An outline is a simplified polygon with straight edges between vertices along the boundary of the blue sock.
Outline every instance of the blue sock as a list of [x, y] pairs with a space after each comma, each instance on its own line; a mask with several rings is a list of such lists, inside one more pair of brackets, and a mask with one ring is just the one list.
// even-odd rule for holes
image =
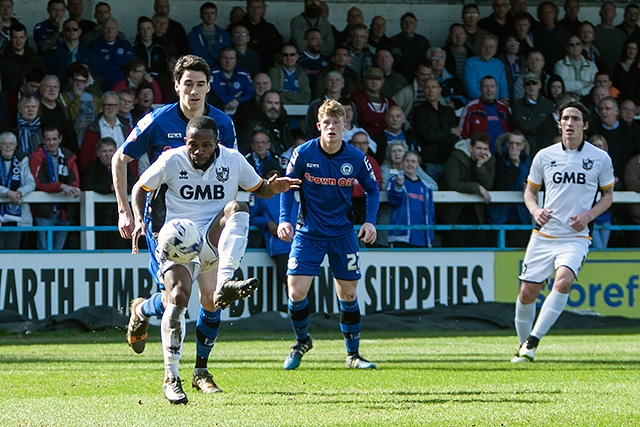
[[159, 318], [162, 318], [164, 311], [164, 307], [162, 303], [162, 292], [157, 292], [150, 296], [142, 305], [141, 311], [145, 316], [150, 317], [155, 316]]
[[289, 299], [288, 306], [292, 325], [297, 341], [306, 342], [309, 336], [308, 333], [309, 313], [308, 302], [308, 298], [303, 299], [303, 300], [295, 302]]
[[344, 337], [346, 349], [349, 355], [357, 354], [359, 349], [360, 335], [360, 331], [361, 327], [360, 322], [360, 312], [357, 298], [353, 301], [347, 301], [339, 300], [340, 324], [340, 329], [342, 332]]
[[214, 312], [207, 311], [201, 307], [198, 318], [196, 322], [196, 368], [206, 368], [208, 359], [219, 333], [220, 324], [221, 308]]

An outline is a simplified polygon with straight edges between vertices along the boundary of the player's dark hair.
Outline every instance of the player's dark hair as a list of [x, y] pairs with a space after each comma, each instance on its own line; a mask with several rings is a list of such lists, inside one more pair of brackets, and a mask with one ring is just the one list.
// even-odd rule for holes
[[579, 110], [582, 114], [583, 122], [590, 123], [590, 113], [588, 109], [581, 103], [577, 101], [572, 101], [562, 105], [559, 109], [559, 117], [562, 117], [564, 110], [568, 108], [575, 108]]
[[207, 83], [211, 78], [211, 70], [209, 66], [206, 61], [202, 58], [198, 56], [194, 55], [184, 55], [178, 59], [174, 68], [173, 73], [174, 81], [179, 82], [182, 76], [186, 70], [197, 71], [203, 72], [206, 76]]
[[190, 120], [187, 125], [187, 130], [191, 128], [199, 130], [205, 129], [209, 129], [213, 131], [214, 135], [218, 135], [218, 128], [216, 123], [211, 117], [202, 115], [201, 116], [197, 116]]

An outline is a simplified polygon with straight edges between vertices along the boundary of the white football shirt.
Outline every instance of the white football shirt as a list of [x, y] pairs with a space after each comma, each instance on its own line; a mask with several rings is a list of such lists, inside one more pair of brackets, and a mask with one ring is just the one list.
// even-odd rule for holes
[[589, 210], [595, 202], [598, 191], [613, 187], [615, 183], [612, 162], [607, 153], [585, 141], [577, 150], [569, 150], [560, 142], [541, 150], [534, 158], [528, 178], [528, 183], [533, 186], [539, 188], [544, 184], [545, 188], [543, 208], [552, 210], [552, 217], [550, 221], [536, 231], [547, 237], [588, 237], [589, 233], [588, 228], [578, 233], [569, 225], [571, 216], [583, 213]]
[[201, 229], [222, 210], [227, 203], [235, 199], [240, 188], [250, 192], [257, 190], [262, 183], [262, 179], [240, 152], [218, 145], [219, 154], [213, 164], [205, 171], [195, 168], [189, 158], [187, 146], [183, 146], [165, 151], [159, 157], [140, 177], [140, 181], [143, 188], [148, 191], [156, 190], [163, 184], [167, 184], [168, 189], [165, 195], [166, 213], [165, 222], [175, 218], [187, 218], [193, 220]]

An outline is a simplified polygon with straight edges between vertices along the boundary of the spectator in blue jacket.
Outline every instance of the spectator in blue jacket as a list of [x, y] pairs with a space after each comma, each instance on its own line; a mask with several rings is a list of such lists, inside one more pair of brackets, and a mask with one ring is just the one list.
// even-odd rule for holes
[[218, 60], [219, 65], [212, 69], [211, 83], [211, 87], [216, 94], [220, 97], [224, 105], [224, 111], [229, 112], [234, 111], [240, 103], [250, 100], [254, 95], [253, 83], [248, 72], [237, 68], [237, 54], [235, 48], [230, 46], [223, 49]]
[[101, 91], [109, 91], [118, 81], [125, 79], [124, 65], [131, 59], [136, 56], [130, 43], [126, 40], [118, 38], [119, 31], [117, 21], [112, 18], [108, 18], [104, 23], [101, 29], [101, 36], [90, 42], [89, 46], [94, 52], [97, 58], [97, 64], [102, 80]]
[[[410, 150], [403, 156], [403, 172], [391, 179], [387, 189], [388, 200], [392, 210], [389, 225], [433, 225], [435, 221], [435, 209], [433, 197], [433, 189], [424, 181], [418, 177], [417, 173], [422, 161], [420, 156], [417, 152]], [[395, 247], [432, 247], [434, 240], [434, 229], [423, 230], [391, 229], [388, 235], [388, 241]]]
[[464, 74], [463, 79], [467, 96], [471, 99], [479, 98], [481, 94], [480, 87], [481, 80], [487, 76], [493, 76], [496, 80], [498, 87], [496, 98], [508, 105], [510, 94], [503, 62], [495, 58], [498, 46], [498, 40], [496, 36], [492, 34], [486, 34], [482, 40], [480, 51], [477, 56], [471, 57], [466, 60], [464, 66]]
[[190, 53], [204, 58], [211, 68], [214, 68], [223, 48], [231, 45], [230, 37], [224, 29], [215, 24], [218, 15], [217, 6], [211, 2], [204, 2], [200, 8], [200, 17], [203, 23], [193, 27], [188, 36]]
[[[279, 219], [280, 199], [280, 194], [269, 199], [253, 198], [250, 210], [250, 225], [258, 227], [262, 229], [264, 233], [265, 245], [270, 257], [275, 261], [278, 280], [279, 285], [276, 289], [276, 300], [280, 303], [286, 300], [286, 285], [287, 281], [286, 277], [287, 263], [291, 246], [291, 242], [280, 240], [277, 236], [277, 228]], [[263, 178], [268, 179], [275, 174], [282, 175], [282, 171], [277, 160], [273, 159], [264, 160], [263, 167]], [[289, 212], [288, 221], [292, 224], [297, 223], [298, 211], [298, 202], [294, 201], [293, 209]], [[286, 311], [286, 306], [283, 302], [282, 311]]]

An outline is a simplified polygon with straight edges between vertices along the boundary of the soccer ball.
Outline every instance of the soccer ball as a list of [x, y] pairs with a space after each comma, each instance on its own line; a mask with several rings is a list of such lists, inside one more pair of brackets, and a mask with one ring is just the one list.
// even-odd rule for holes
[[158, 234], [158, 239], [157, 252], [161, 258], [165, 258], [178, 263], [187, 263], [194, 259], [199, 253], [203, 245], [203, 239], [196, 223], [188, 219], [174, 219], [165, 223]]

